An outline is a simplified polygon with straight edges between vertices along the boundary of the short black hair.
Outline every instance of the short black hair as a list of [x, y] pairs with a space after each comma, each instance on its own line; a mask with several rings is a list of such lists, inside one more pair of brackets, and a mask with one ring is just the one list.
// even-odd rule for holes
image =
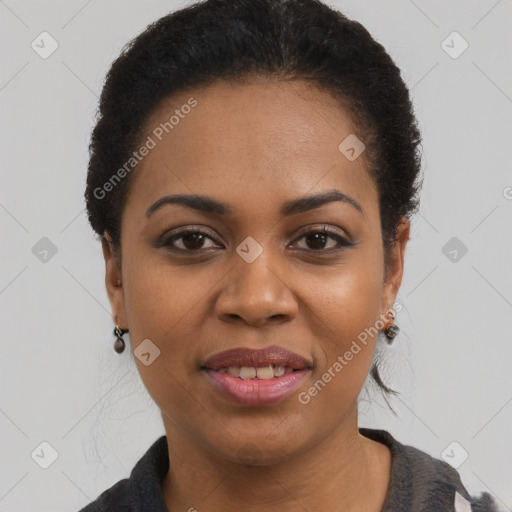
[[[126, 162], [137, 146], [148, 118], [167, 97], [191, 88], [206, 86], [216, 80], [242, 81], [253, 74], [280, 80], [305, 80], [330, 93], [351, 114], [352, 120], [366, 146], [367, 169], [378, 188], [384, 259], [386, 264], [402, 216], [409, 218], [419, 209], [421, 155], [420, 150], [421, 138], [408, 90], [395, 63], [386, 51], [361, 24], [317, 0], [204, 0], [159, 18], [125, 46], [110, 68], [101, 94], [97, 122], [92, 132], [85, 198], [90, 225], [101, 238], [107, 230], [116, 249], [120, 248], [121, 232], [121, 217], [131, 181], [129, 174], [102, 197], [97, 193]], [[383, 384], [375, 365], [372, 376], [384, 392], [392, 391]]]

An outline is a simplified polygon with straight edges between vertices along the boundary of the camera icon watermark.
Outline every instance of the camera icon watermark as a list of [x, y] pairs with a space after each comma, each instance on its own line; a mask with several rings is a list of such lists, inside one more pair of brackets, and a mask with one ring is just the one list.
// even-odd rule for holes
[[469, 45], [467, 41], [461, 34], [456, 31], [452, 31], [441, 43], [441, 48], [453, 59], [457, 59], [468, 49]]
[[32, 252], [42, 263], [46, 263], [52, 259], [57, 252], [57, 247], [50, 239], [46, 237], [42, 237], [32, 248]]
[[442, 250], [443, 254], [453, 263], [458, 263], [464, 256], [468, 252], [468, 248], [458, 237], [453, 237], [443, 246]]
[[263, 248], [259, 245], [255, 239], [250, 236], [244, 239], [242, 243], [237, 246], [236, 251], [246, 262], [250, 264], [258, 258], [263, 252]]
[[456, 469], [462, 465], [466, 461], [470, 454], [457, 441], [453, 441], [445, 448], [441, 454], [441, 458], [446, 462]]
[[59, 455], [57, 451], [51, 444], [46, 441], [42, 441], [31, 453], [31, 458], [43, 469], [47, 469], [58, 459]]
[[145, 339], [135, 348], [133, 352], [136, 357], [146, 366], [150, 365], [159, 357], [161, 352], [157, 345], [153, 343], [150, 339]]
[[31, 44], [31, 48], [43, 59], [47, 59], [58, 49], [59, 45], [57, 41], [47, 32], [43, 31], [33, 40]]
[[365, 150], [365, 146], [363, 142], [354, 134], [350, 134], [339, 144], [338, 148], [341, 153], [350, 161], [356, 160]]

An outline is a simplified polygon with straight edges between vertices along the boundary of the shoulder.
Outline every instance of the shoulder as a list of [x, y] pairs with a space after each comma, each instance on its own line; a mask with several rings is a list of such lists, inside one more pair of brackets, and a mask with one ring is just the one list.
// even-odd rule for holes
[[374, 429], [360, 428], [360, 433], [366, 437], [385, 444], [390, 449], [392, 457], [391, 479], [383, 512], [393, 512], [414, 510], [420, 512], [498, 512], [496, 504], [490, 495], [484, 492], [479, 497], [472, 497], [462, 483], [458, 472], [445, 461], [437, 459], [426, 453], [412, 446], [403, 444], [398, 441], [387, 431]]
[[499, 512], [495, 502], [489, 493], [484, 492], [479, 496], [471, 496], [462, 482], [460, 475], [457, 470], [445, 461], [435, 458], [428, 454], [414, 447], [407, 445], [401, 445], [411, 464], [416, 478], [426, 479], [424, 480], [432, 486], [425, 494], [429, 496], [428, 502], [434, 504], [438, 496], [444, 495], [451, 497], [455, 512]]
[[143, 455], [131, 471], [129, 478], [124, 478], [102, 493], [92, 502], [77, 512], [167, 512], [162, 492], [162, 482], [169, 468], [169, 463], [167, 439], [165, 435], [157, 439]]
[[471, 508], [472, 512], [499, 512], [495, 501], [490, 494], [486, 492], [482, 492], [479, 497], [474, 497], [470, 500], [471, 502]]
[[130, 482], [127, 478], [119, 481], [111, 487], [103, 492], [92, 502], [77, 512], [128, 512], [129, 510], [133, 510], [132, 505], [130, 502]]

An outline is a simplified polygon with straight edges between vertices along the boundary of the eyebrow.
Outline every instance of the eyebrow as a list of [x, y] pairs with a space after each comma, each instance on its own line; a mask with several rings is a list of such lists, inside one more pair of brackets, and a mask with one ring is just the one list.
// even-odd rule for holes
[[[233, 215], [233, 211], [228, 204], [217, 200], [207, 196], [199, 195], [175, 194], [173, 195], [167, 195], [159, 199], [147, 209], [146, 216], [149, 217], [156, 211], [165, 205], [170, 204], [175, 204], [184, 206], [207, 214], [223, 216]], [[335, 189], [320, 193], [307, 195], [302, 197], [287, 201], [282, 205], [279, 212], [282, 217], [293, 215], [318, 208], [325, 204], [337, 201], [350, 205], [364, 216], [364, 211], [361, 205], [353, 198]]]

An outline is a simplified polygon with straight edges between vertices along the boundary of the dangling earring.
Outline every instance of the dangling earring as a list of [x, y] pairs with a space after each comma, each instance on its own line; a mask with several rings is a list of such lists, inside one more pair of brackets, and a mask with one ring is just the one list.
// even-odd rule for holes
[[116, 325], [114, 329], [114, 334], [117, 338], [114, 344], [114, 349], [117, 353], [121, 353], [124, 351], [125, 347], [125, 342], [122, 337], [124, 334], [128, 332], [128, 329], [123, 329]]
[[[399, 333], [400, 329], [397, 325], [393, 324], [392, 324], [386, 328], [384, 332], [386, 336], [387, 340], [386, 340], [388, 344], [392, 344], [397, 334]], [[395, 316], [394, 312], [390, 311], [386, 315], [394, 320]]]

